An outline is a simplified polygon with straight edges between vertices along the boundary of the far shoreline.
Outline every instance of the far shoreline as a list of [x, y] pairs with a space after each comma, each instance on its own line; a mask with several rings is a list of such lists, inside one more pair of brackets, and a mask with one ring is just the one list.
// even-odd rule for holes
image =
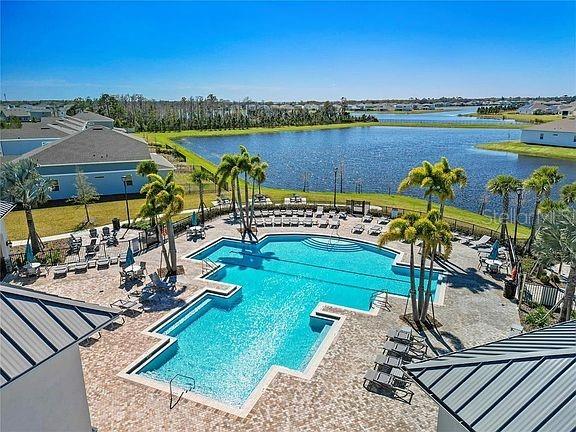
[[477, 148], [486, 150], [513, 153], [524, 156], [559, 159], [565, 160], [576, 161], [576, 148], [562, 147], [547, 146], [531, 144], [526, 144], [519, 141], [504, 141], [502, 142], [496, 142], [484, 143], [476, 145]]

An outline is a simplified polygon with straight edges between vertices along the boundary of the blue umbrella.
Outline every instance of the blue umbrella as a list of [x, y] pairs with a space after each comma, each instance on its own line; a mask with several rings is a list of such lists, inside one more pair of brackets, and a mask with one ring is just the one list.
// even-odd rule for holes
[[34, 253], [33, 252], [30, 242], [28, 242], [26, 247], [26, 251], [25, 253], [26, 257], [26, 261], [29, 263], [31, 263], [35, 261]]
[[129, 267], [136, 263], [135, 262], [135, 261], [132, 249], [131, 248], [130, 243], [129, 245], [126, 254], [126, 258], [125, 267]]
[[496, 240], [492, 247], [492, 249], [488, 257], [490, 259], [497, 259], [499, 255], [499, 242], [500, 241]]
[[197, 217], [196, 212], [193, 212], [191, 218], [191, 224], [192, 226], [196, 226], [197, 224]]

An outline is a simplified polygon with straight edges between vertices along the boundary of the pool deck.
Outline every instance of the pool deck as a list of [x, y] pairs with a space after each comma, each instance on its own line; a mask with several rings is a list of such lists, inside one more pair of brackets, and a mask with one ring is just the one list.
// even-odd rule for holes
[[[144, 333], [152, 324], [184, 304], [186, 299], [208, 286], [217, 287], [217, 283], [198, 279], [201, 273], [201, 263], [181, 258], [178, 263], [184, 267], [186, 273], [178, 277], [177, 294], [157, 301], [153, 309], [126, 319], [125, 324], [102, 332], [101, 338], [80, 348], [92, 423], [100, 431], [150, 430], [183, 431], [229, 430], [254, 431], [314, 431], [321, 430], [436, 431], [437, 405], [413, 384], [415, 393], [411, 405], [365, 390], [362, 385], [365, 371], [373, 366], [373, 361], [387, 329], [403, 325], [399, 318], [405, 308], [405, 299], [391, 298], [392, 310], [371, 315], [340, 309], [334, 310], [346, 318], [311, 379], [307, 380], [281, 373], [275, 376], [247, 416], [243, 418], [183, 398], [174, 409], [169, 410], [169, 394], [121, 377], [120, 373], [156, 344], [159, 340]], [[511, 325], [519, 322], [516, 305], [502, 297], [503, 282], [477, 269], [477, 252], [455, 242], [452, 256], [444, 268], [448, 275], [444, 305], [435, 308], [436, 318], [442, 325], [437, 333], [425, 332], [432, 349], [439, 354], [488, 342], [506, 336]], [[106, 305], [127, 295], [127, 287], [119, 287], [118, 266], [105, 270], [90, 269], [86, 274], [69, 274], [63, 279], [54, 279], [52, 274], [35, 280], [15, 280], [11, 282], [42, 291]], [[240, 237], [235, 227], [220, 219], [209, 222], [206, 239], [195, 242], [186, 240], [184, 234], [177, 239], [178, 256], [182, 257], [223, 236]], [[259, 228], [259, 234], [285, 232], [316, 233], [327, 234], [336, 230], [315, 227], [287, 227]], [[343, 221], [338, 232], [340, 236], [375, 242], [377, 236], [350, 234], [350, 228], [360, 221], [357, 217]], [[149, 271], [157, 269], [160, 259], [160, 248], [136, 257], [136, 262], [146, 261]], [[408, 245], [395, 242], [390, 245], [393, 249], [408, 252]]]

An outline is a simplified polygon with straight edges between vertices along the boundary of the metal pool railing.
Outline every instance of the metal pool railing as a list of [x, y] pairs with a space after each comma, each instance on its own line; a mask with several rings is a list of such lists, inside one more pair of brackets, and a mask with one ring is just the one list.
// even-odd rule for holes
[[[195, 389], [195, 379], [191, 377], [179, 373], [171, 377], [173, 378], [169, 381], [170, 395], [170, 409], [173, 409], [181, 399], [184, 394], [191, 390]], [[174, 396], [173, 391], [173, 381], [178, 377], [182, 377], [191, 381], [187, 383], [187, 388], [182, 391], [175, 402], [172, 401]]]

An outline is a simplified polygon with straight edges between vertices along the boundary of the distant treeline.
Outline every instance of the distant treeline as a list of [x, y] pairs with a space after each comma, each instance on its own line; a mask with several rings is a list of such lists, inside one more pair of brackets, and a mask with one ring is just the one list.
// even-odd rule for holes
[[509, 104], [509, 105], [487, 106], [482, 106], [477, 109], [477, 114], [497, 114], [501, 112], [509, 111], [518, 109], [520, 107], [516, 104]]
[[117, 127], [132, 128], [139, 132], [155, 132], [189, 130], [204, 130], [235, 129], [256, 127], [303, 126], [309, 125], [349, 123], [356, 122], [378, 122], [376, 118], [370, 115], [352, 116], [347, 111], [346, 103], [336, 104], [325, 102], [313, 110], [298, 107], [290, 108], [275, 108], [270, 105], [247, 100], [242, 102], [232, 102], [218, 99], [212, 94], [205, 97], [183, 98], [179, 101], [158, 101], [147, 99], [140, 95], [131, 95], [113, 96], [104, 93], [99, 99], [76, 98], [66, 114], [73, 115], [82, 110], [89, 110], [113, 118]]

